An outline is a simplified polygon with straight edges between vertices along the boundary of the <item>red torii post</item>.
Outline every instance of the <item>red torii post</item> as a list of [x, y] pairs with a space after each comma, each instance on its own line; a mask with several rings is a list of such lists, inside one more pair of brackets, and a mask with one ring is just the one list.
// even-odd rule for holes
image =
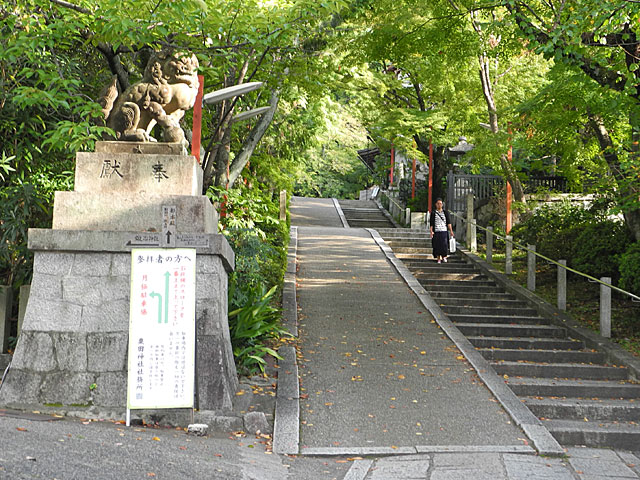
[[391, 146], [391, 153], [390, 151], [391, 159], [390, 178], [390, 187], [394, 186], [393, 185], [394, 174], [395, 154], [395, 150], [393, 144]]
[[192, 141], [192, 155], [196, 157], [199, 163], [201, 163], [200, 153], [201, 143], [202, 110], [202, 106], [204, 82], [204, 75], [198, 75], [199, 85], [198, 91], [193, 111]]
[[[512, 187], [507, 176], [506, 201], [506, 234], [508, 235], [512, 228], [512, 214], [511, 210], [512, 204]], [[510, 125], [509, 127], [510, 142], [507, 154], [507, 159], [510, 164], [512, 161], [512, 150], [511, 139], [512, 131]]]
[[433, 172], [433, 145], [430, 139], [429, 146], [429, 163], [428, 186], [428, 201], [427, 212], [430, 213], [432, 206]]
[[415, 197], [416, 174], [416, 158], [414, 158], [412, 164], [412, 194], [411, 198], [414, 199]]

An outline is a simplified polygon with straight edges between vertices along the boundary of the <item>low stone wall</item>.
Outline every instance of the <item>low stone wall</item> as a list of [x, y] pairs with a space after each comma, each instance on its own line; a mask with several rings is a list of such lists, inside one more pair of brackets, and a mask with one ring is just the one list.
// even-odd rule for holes
[[[30, 232], [30, 244], [35, 244], [34, 273], [30, 296], [21, 333], [11, 367], [0, 392], [0, 404], [18, 407], [31, 404], [52, 404], [103, 407], [108, 411], [123, 410], [126, 405], [131, 253], [126, 251], [125, 241], [117, 242], [123, 246], [120, 252], [42, 250], [44, 244], [62, 246], [65, 231], [42, 231], [44, 240], [38, 243], [38, 230]], [[223, 238], [217, 246], [213, 240], [209, 251], [203, 248], [196, 258], [196, 271], [197, 399], [199, 408], [211, 410], [231, 410], [238, 385], [235, 366], [231, 350], [227, 317], [227, 272], [233, 265], [233, 254]], [[228, 247], [227, 251], [214, 252], [220, 245]], [[113, 234], [102, 243], [108, 247]], [[89, 236], [96, 237], [99, 232], [90, 232]], [[223, 236], [211, 234], [212, 239]]]

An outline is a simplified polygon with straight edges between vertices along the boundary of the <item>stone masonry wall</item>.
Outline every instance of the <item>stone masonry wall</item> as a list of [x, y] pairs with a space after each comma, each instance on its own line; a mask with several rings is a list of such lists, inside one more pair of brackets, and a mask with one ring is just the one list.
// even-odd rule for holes
[[[85, 405], [124, 409], [126, 405], [128, 329], [129, 325], [130, 253], [35, 251], [34, 273], [30, 297], [21, 334], [8, 376], [0, 391], [0, 405], [42, 404]], [[198, 404], [201, 409], [229, 410], [238, 385], [232, 353], [226, 345], [230, 345], [227, 317], [227, 274], [218, 255], [197, 255], [196, 288]]]

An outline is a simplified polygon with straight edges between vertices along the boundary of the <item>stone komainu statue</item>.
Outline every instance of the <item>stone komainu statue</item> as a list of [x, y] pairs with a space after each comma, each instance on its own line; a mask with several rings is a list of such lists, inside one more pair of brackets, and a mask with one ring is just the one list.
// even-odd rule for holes
[[193, 107], [198, 91], [198, 80], [197, 71], [199, 64], [195, 55], [167, 50], [163, 50], [153, 54], [146, 67], [142, 80], [132, 85], [123, 94], [118, 94], [115, 78], [106, 89], [99, 101], [103, 108], [107, 126], [115, 131], [118, 140], [129, 141], [156, 141], [150, 134], [152, 128], [157, 124], [162, 128], [163, 141], [182, 143], [187, 149], [188, 143], [179, 122], [183, 118], [185, 111]]

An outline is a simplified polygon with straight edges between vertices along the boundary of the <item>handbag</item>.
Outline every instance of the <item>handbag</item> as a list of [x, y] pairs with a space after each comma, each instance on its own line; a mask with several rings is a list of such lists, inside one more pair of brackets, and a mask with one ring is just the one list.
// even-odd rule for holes
[[456, 241], [455, 237], [450, 237], [449, 240], [449, 251], [450, 253], [454, 253], [456, 250]]

